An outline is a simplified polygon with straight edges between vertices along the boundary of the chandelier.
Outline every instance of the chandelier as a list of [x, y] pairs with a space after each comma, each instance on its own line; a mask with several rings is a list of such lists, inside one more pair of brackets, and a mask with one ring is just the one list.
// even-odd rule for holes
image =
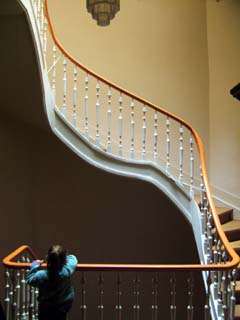
[[91, 13], [93, 19], [97, 20], [97, 24], [100, 26], [106, 26], [110, 24], [110, 20], [114, 18], [116, 13], [120, 10], [120, 0], [87, 0], [87, 9], [89, 13]]

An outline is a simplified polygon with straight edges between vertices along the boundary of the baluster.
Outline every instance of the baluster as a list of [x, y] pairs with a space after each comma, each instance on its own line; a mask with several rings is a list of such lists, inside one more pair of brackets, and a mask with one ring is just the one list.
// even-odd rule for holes
[[107, 136], [107, 152], [110, 153], [111, 153], [111, 113], [112, 115], [111, 106], [111, 102], [112, 92], [111, 87], [109, 87], [108, 94], [108, 102], [107, 119], [107, 129], [108, 127]]
[[170, 174], [170, 121], [168, 116], [166, 119], [166, 170], [167, 174]]
[[88, 138], [88, 98], [89, 100], [88, 93], [88, 85], [89, 81], [88, 74], [86, 74], [85, 79], [85, 89], [84, 106], [84, 116], [85, 120], [84, 133], [87, 138]]
[[41, 38], [43, 47], [44, 49], [44, 22], [45, 18], [44, 11], [44, 5], [43, 1], [41, 1], [41, 5], [40, 20], [40, 29], [41, 27], [40, 32]]
[[212, 214], [213, 213], [209, 212], [208, 217], [207, 228], [208, 244], [208, 259], [207, 263], [212, 263], [213, 257], [213, 244], [212, 227], [213, 229], [212, 224]]
[[20, 284], [21, 280], [21, 276], [20, 271], [21, 270], [17, 269], [16, 274], [16, 285], [15, 289], [16, 293], [16, 320], [20, 320], [20, 302], [21, 288]]
[[[26, 287], [26, 317], [27, 319], [31, 319], [31, 312], [30, 314], [31, 310], [30, 306], [31, 304], [31, 297], [30, 288], [31, 288], [28, 284]], [[26, 258], [26, 262], [29, 263], [30, 263], [30, 259], [28, 255]], [[25, 270], [25, 280], [27, 276], [27, 275], [29, 271], [30, 270]]]
[[30, 319], [34, 320], [36, 319], [35, 316], [35, 309], [34, 300], [35, 288], [31, 287], [30, 288], [30, 302], [29, 311]]
[[11, 311], [13, 320], [14, 319], [16, 319], [17, 314], [17, 310], [16, 293], [16, 270], [12, 270], [11, 274], [12, 276], [12, 282], [10, 294], [11, 296], [11, 302], [12, 300], [11, 305], [12, 309]]
[[183, 150], [184, 152], [183, 143], [183, 136], [184, 130], [182, 125], [180, 125], [179, 133], [180, 135], [179, 142], [180, 140], [179, 155], [179, 183], [182, 184], [183, 182]]
[[192, 134], [191, 133], [190, 142], [190, 195], [193, 196], [194, 196], [194, 187], [193, 189], [194, 181], [194, 155], [193, 144], [194, 142]]
[[37, 1], [34, 0], [33, 3], [34, 9], [34, 13], [37, 18]]
[[74, 127], [77, 127], [77, 75], [78, 73], [76, 65], [75, 64], [73, 73], [74, 75], [73, 95], [73, 108], [72, 123]]
[[230, 319], [231, 306], [231, 302], [232, 290], [232, 281], [233, 277], [232, 276], [232, 271], [234, 270], [228, 270], [227, 275], [228, 273], [228, 281], [227, 296], [228, 313]]
[[188, 299], [187, 314], [187, 318], [188, 320], [192, 320], [193, 318], [193, 313], [194, 309], [193, 302], [193, 294], [194, 282], [193, 275], [191, 272], [190, 275], [187, 281], [188, 283]]
[[41, 17], [40, 19], [41, 15], [41, 2], [42, 1], [38, 0], [37, 5], [37, 17], [38, 29], [40, 33], [41, 36]]
[[100, 102], [99, 100], [100, 92], [100, 85], [99, 80], [97, 80], [96, 89], [96, 140], [95, 142], [98, 147], [100, 146], [100, 137], [99, 130], [100, 126], [99, 121]]
[[44, 29], [43, 42], [43, 46], [44, 58], [46, 62], [47, 43], [47, 19], [44, 15]]
[[207, 274], [207, 285], [206, 296], [206, 300], [204, 308], [204, 320], [210, 320], [210, 291], [211, 279], [210, 272], [207, 272], [208, 276]]
[[55, 44], [53, 47], [53, 61], [52, 76], [52, 90], [54, 102], [56, 105], [56, 49], [57, 51]]
[[[215, 271], [213, 273], [213, 291], [214, 299], [216, 299], [217, 301], [218, 293], [218, 273], [219, 272]], [[214, 264], [217, 264], [218, 262], [218, 255], [217, 246], [215, 250], [214, 249], [213, 258], [214, 256], [213, 260]]]
[[145, 160], [146, 160], [146, 114], [147, 110], [146, 105], [144, 105], [142, 110], [143, 116], [142, 133], [142, 159]]
[[158, 274], [156, 273], [152, 280], [152, 294], [153, 298], [152, 303], [152, 320], [157, 320], [158, 318], [158, 284], [159, 286]]
[[134, 99], [132, 99], [131, 104], [131, 140], [130, 153], [131, 159], [134, 159], [134, 132], [135, 134], [134, 130], [135, 128], [134, 113], [134, 108], [135, 106]]
[[37, 300], [39, 292], [37, 287], [36, 289], [35, 287], [34, 294], [34, 313], [35, 319], [38, 319], [38, 300]]
[[140, 296], [140, 280], [138, 276], [138, 274], [137, 272], [134, 281], [133, 279], [134, 287], [134, 291], [133, 293], [134, 297], [133, 314], [133, 319], [135, 320], [139, 320], [140, 318], [140, 300], [139, 302]]
[[81, 303], [80, 307], [81, 313], [81, 318], [82, 320], [86, 320], [87, 305], [86, 304], [86, 281], [84, 272], [83, 271], [81, 278]]
[[158, 147], [157, 149], [158, 143], [158, 113], [155, 109], [154, 116], [154, 147], [153, 158], [154, 162], [157, 162], [158, 156]]
[[[222, 313], [223, 319], [228, 319], [229, 306], [228, 303], [228, 287], [229, 285], [228, 280], [229, 282], [228, 272], [224, 270], [222, 273]], [[225, 252], [223, 252], [223, 255], [224, 265], [227, 261], [227, 257], [225, 254]]]
[[[21, 304], [21, 320], [27, 319], [26, 318], [26, 285], [25, 270], [23, 269], [21, 269]], [[22, 258], [22, 262], [25, 262], [25, 258], [23, 256]]]
[[117, 284], [116, 293], [117, 299], [115, 308], [116, 310], [116, 318], [117, 320], [121, 320], [122, 318], [122, 313], [121, 296], [122, 294], [121, 289], [121, 276], [119, 272], [117, 275], [117, 279], [116, 286]]
[[123, 101], [122, 94], [121, 92], [120, 95], [118, 102], [119, 102], [119, 108], [118, 123], [118, 127], [119, 143], [119, 149], [118, 153], [121, 158], [123, 156], [122, 151], [123, 146], [122, 145], [122, 141], [123, 127], [123, 123], [122, 106]]
[[6, 320], [10, 320], [10, 302], [11, 304], [10, 295], [10, 285], [11, 281], [10, 272], [7, 268], [5, 271], [5, 301], [4, 299], [5, 305], [5, 310]]
[[222, 316], [223, 308], [221, 296], [221, 292], [218, 292], [217, 308], [217, 313], [218, 317], [221, 317]]
[[66, 110], [67, 106], [66, 102], [67, 98], [67, 60], [64, 56], [63, 65], [63, 99], [62, 112], [65, 117], [66, 115]]
[[170, 314], [171, 320], [176, 320], [176, 278], [175, 273], [172, 273], [171, 277], [170, 278], [170, 297], [171, 295]]
[[204, 209], [205, 197], [205, 191], [203, 177], [202, 169], [200, 166], [200, 180], [201, 178], [200, 187], [200, 199], [201, 197], [200, 203], [201, 219], [201, 227], [202, 235], [203, 235], [206, 228], [206, 221]]
[[232, 272], [232, 287], [230, 301], [230, 313], [229, 318], [230, 320], [234, 320], [235, 314], [236, 296], [235, 298], [236, 287], [237, 273], [237, 269], [234, 269]]
[[104, 292], [104, 280], [102, 272], [100, 272], [99, 279], [98, 278], [99, 290], [99, 303], [98, 307], [99, 313], [99, 319], [102, 320], [103, 320], [104, 306], [103, 302]]
[[206, 199], [205, 197], [204, 206], [204, 223], [205, 221], [204, 228], [204, 253], [207, 254], [208, 252], [208, 238], [207, 229], [208, 213], [208, 204]]

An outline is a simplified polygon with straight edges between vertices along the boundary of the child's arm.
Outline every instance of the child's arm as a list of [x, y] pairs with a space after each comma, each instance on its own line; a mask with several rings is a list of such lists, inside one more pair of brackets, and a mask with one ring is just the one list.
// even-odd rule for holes
[[77, 262], [77, 258], [73, 255], [68, 255], [67, 257], [67, 261], [64, 267], [63, 268], [63, 272], [64, 276], [66, 276], [70, 277], [74, 272], [77, 266], [78, 260]]
[[27, 283], [32, 286], [38, 286], [43, 279], [43, 275], [41, 271], [39, 271], [39, 268], [42, 262], [43, 261], [37, 260], [35, 261], [33, 261], [30, 267], [30, 269], [27, 276]]

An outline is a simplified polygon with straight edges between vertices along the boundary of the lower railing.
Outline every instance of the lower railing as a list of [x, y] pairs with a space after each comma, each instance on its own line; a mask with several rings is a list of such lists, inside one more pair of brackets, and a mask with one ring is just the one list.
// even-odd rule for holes
[[[83, 264], [78, 264], [76, 273], [73, 280], [76, 294], [75, 304], [80, 306], [80, 318], [84, 320], [94, 318], [102, 320], [107, 319], [150, 319], [156, 320], [160, 318], [175, 320], [176, 319], [223, 319], [228, 320], [234, 319], [236, 275], [235, 270], [229, 270], [220, 264], [218, 268], [212, 269], [204, 265], [133, 265], [127, 264], [123, 265]], [[21, 246], [2, 261], [5, 267], [5, 302], [6, 320], [25, 319], [38, 319], [38, 305], [37, 300], [38, 290], [27, 285], [26, 278], [30, 263], [36, 256], [29, 246]], [[42, 268], [46, 268], [46, 264], [42, 264]], [[202, 274], [205, 281], [203, 286]]]

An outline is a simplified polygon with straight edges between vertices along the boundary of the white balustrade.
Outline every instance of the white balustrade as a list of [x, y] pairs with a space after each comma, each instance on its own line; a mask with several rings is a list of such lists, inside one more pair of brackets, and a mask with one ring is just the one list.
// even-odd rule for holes
[[134, 147], [135, 131], [135, 119], [134, 121], [135, 103], [133, 98], [131, 101], [131, 132], [130, 137], [131, 141], [130, 148], [130, 155], [131, 159], [134, 159]]
[[111, 87], [109, 87], [107, 95], [108, 97], [108, 101], [107, 118], [107, 152], [111, 154], [111, 123], [112, 113], [111, 106], [111, 102], [112, 92]]
[[146, 116], [147, 110], [146, 105], [144, 105], [142, 111], [142, 159], [145, 160], [146, 160], [146, 141], [147, 135], [146, 137], [147, 131]]
[[179, 180], [178, 180], [181, 185], [183, 182], [183, 158], [184, 160], [183, 155], [184, 150], [183, 143], [183, 137], [184, 129], [182, 123], [180, 126], [179, 132], [180, 136], [179, 141], [180, 141], [179, 154]]
[[194, 140], [192, 134], [191, 135], [190, 140], [189, 144], [190, 142], [190, 195], [194, 196], [194, 152], [193, 148], [194, 144]]
[[73, 110], [72, 119], [72, 123], [74, 127], [77, 127], [77, 77], [78, 73], [77, 68], [78, 67], [74, 66], [74, 72], [73, 70], [74, 77], [73, 94]]
[[166, 173], [169, 174], [170, 174], [170, 120], [168, 116], [166, 119]]
[[100, 84], [99, 80], [97, 80], [96, 89], [96, 144], [99, 148], [100, 144], [100, 103], [99, 99], [100, 95]]
[[88, 98], [89, 100], [88, 94], [88, 90], [89, 78], [87, 73], [85, 76], [85, 89], [84, 106], [84, 118], [85, 122], [84, 127], [84, 134], [88, 139], [88, 133], [89, 129], [88, 124], [89, 126], [88, 119]]
[[153, 152], [153, 161], [156, 162], [158, 161], [158, 113], [155, 109], [154, 116], [154, 141], [153, 145], [154, 143]]
[[118, 150], [118, 154], [121, 158], [123, 155], [123, 116], [122, 112], [123, 106], [123, 100], [122, 93], [120, 93], [119, 100], [118, 99], [119, 107], [118, 124], [118, 131], [119, 141]]
[[67, 102], [67, 60], [64, 56], [63, 65], [63, 96], [62, 113], [65, 117], [66, 116]]

